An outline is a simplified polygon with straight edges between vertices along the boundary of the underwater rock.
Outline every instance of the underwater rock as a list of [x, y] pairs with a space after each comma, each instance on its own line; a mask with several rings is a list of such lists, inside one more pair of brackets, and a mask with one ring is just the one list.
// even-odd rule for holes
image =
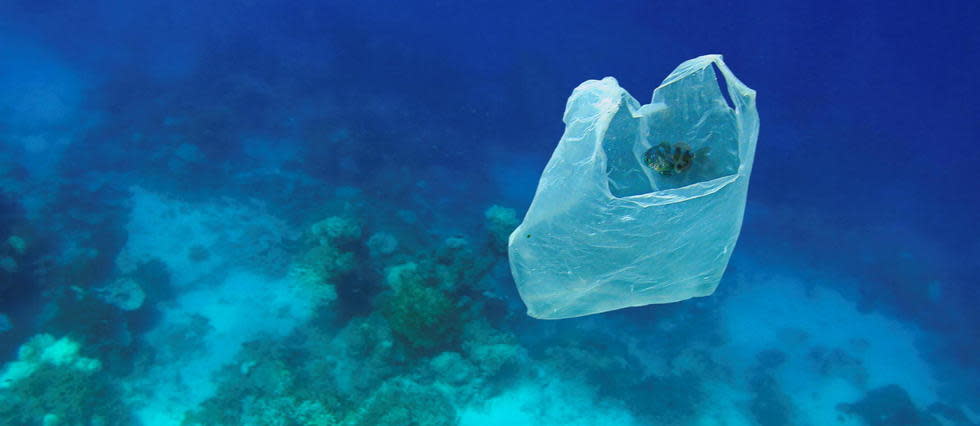
[[201, 165], [206, 156], [203, 153], [196, 144], [188, 143], [182, 143], [174, 150], [167, 163], [170, 172], [176, 174], [187, 173], [189, 168]]
[[751, 379], [751, 388], [755, 395], [749, 405], [750, 412], [759, 426], [779, 426], [793, 424], [792, 419], [797, 418], [794, 414], [796, 408], [793, 404], [790, 396], [780, 386], [778, 379], [768, 373], [761, 373]]
[[484, 212], [487, 230], [489, 231], [493, 247], [502, 250], [506, 249], [509, 236], [520, 223], [514, 209], [497, 205], [493, 205]]
[[898, 385], [889, 385], [871, 390], [861, 399], [853, 403], [840, 403], [837, 408], [842, 412], [860, 417], [865, 423], [871, 426], [901, 425], [906, 426], [939, 426], [940, 424], [935, 418], [917, 408], [906, 391]]
[[17, 263], [13, 258], [9, 257], [2, 257], [0, 260], [0, 269], [6, 272], [10, 273], [14, 273], [18, 271], [19, 267]]
[[464, 288], [478, 282], [488, 271], [487, 265], [489, 258], [476, 256], [463, 239], [455, 238], [450, 238], [436, 250], [434, 258], [423, 258], [389, 267], [385, 269], [385, 282], [389, 288], [396, 289], [406, 285], [417, 285], [434, 287], [448, 294], [455, 294]]
[[397, 374], [401, 364], [399, 352], [396, 350], [395, 339], [385, 319], [376, 313], [368, 317], [355, 317], [326, 346], [314, 348], [318, 352], [326, 355], [313, 361], [306, 369], [316, 376], [332, 377], [331, 381], [317, 384], [340, 392], [353, 398], [366, 397], [367, 393], [377, 388], [385, 379]]
[[125, 311], [133, 311], [139, 309], [145, 301], [146, 295], [142, 288], [136, 281], [131, 278], [121, 278], [113, 282], [109, 285], [95, 290], [97, 295], [104, 301], [117, 307]]
[[444, 352], [430, 360], [430, 366], [438, 380], [448, 384], [460, 386], [469, 382], [475, 374], [474, 366], [457, 352]]
[[480, 369], [481, 374], [485, 376], [496, 376], [505, 371], [516, 371], [522, 366], [527, 364], [529, 357], [528, 351], [518, 343], [515, 335], [508, 332], [503, 332], [495, 328], [483, 318], [466, 322], [463, 327], [462, 346], [467, 359]]
[[366, 244], [372, 258], [377, 258], [391, 254], [398, 248], [398, 241], [392, 234], [385, 232], [378, 232], [371, 235]]
[[13, 249], [15, 253], [19, 255], [23, 255], [26, 251], [27, 246], [26, 241], [22, 238], [15, 235], [11, 235], [7, 240], [7, 244]]
[[219, 385], [217, 390], [212, 396], [184, 414], [183, 424], [187, 426], [234, 425], [311, 425], [324, 426], [337, 424], [334, 416], [328, 408], [332, 395], [327, 392], [306, 388], [313, 381], [297, 379], [302, 372], [301, 365], [289, 362], [287, 353], [298, 348], [276, 340], [260, 340], [244, 344], [236, 359], [236, 364], [228, 364], [214, 376]]
[[787, 356], [785, 352], [778, 349], [767, 349], [758, 353], [756, 356], [758, 367], [763, 370], [771, 370], [777, 368], [786, 362]]
[[355, 244], [359, 243], [361, 234], [361, 228], [357, 221], [347, 217], [332, 216], [313, 224], [310, 228], [306, 238], [307, 244], [312, 245], [298, 260], [293, 262], [289, 269], [289, 274], [301, 282], [314, 286], [329, 287], [332, 295], [326, 299], [333, 300], [336, 296], [336, 289], [332, 286], [345, 276], [355, 270], [358, 264]]
[[310, 231], [311, 235], [319, 240], [321, 245], [340, 245], [349, 244], [358, 240], [361, 236], [361, 226], [354, 220], [348, 217], [332, 216], [318, 222], [311, 226]]
[[289, 274], [303, 283], [318, 286], [332, 286], [335, 279], [349, 273], [354, 270], [357, 264], [355, 253], [343, 251], [332, 245], [326, 245], [318, 245], [309, 250], [296, 262], [289, 268]]
[[484, 374], [491, 375], [495, 375], [509, 367], [515, 367], [528, 358], [527, 351], [522, 347], [518, 345], [509, 343], [498, 343], [486, 345], [476, 345], [468, 346], [467, 355], [481, 370]]
[[808, 357], [816, 366], [821, 375], [828, 377], [837, 377], [842, 378], [852, 383], [857, 387], [863, 389], [866, 385], [868, 381], [868, 373], [861, 359], [852, 356], [845, 351], [839, 348], [829, 349], [820, 346], [814, 348], [809, 352]]
[[189, 247], [188, 252], [188, 259], [193, 262], [197, 263], [206, 261], [210, 256], [210, 252], [207, 248], [200, 244], [196, 244]]
[[394, 266], [388, 267], [385, 272], [385, 282], [390, 288], [395, 289], [399, 288], [404, 282], [415, 282], [423, 279], [419, 272], [419, 265], [415, 262], [407, 262]]
[[396, 212], [396, 216], [400, 219], [407, 224], [416, 224], [418, 221], [418, 215], [414, 211], [402, 209]]
[[11, 321], [7, 315], [0, 313], [0, 333], [3, 333], [12, 329], [13, 325]]
[[52, 413], [48, 413], [43, 416], [42, 422], [42, 426], [55, 426], [61, 423], [60, 417], [57, 415]]
[[465, 249], [469, 247], [470, 245], [469, 241], [465, 238], [457, 236], [447, 237], [443, 242], [442, 249], [446, 249], [450, 251], [456, 251]]

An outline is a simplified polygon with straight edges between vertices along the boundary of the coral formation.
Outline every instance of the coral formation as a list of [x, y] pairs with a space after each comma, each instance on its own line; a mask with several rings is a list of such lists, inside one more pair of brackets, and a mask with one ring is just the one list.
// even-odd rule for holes
[[117, 425], [123, 426], [132, 424], [128, 409], [122, 402], [120, 391], [106, 377], [66, 366], [48, 365], [0, 392], [0, 417], [10, 424], [88, 424]]
[[96, 359], [83, 357], [79, 353], [80, 345], [66, 337], [55, 339], [51, 334], [41, 334], [33, 337], [26, 343], [19, 348], [17, 360], [7, 365], [0, 377], [0, 388], [8, 388], [46, 366], [64, 367], [86, 373], [98, 371], [101, 367], [101, 363]]
[[312, 356], [309, 363], [301, 369], [300, 375], [311, 378], [330, 377], [330, 381], [321, 381], [311, 380], [311, 388], [318, 394], [337, 392], [344, 394], [348, 399], [356, 401], [364, 398], [387, 378], [394, 376], [405, 362], [402, 348], [396, 344], [396, 340], [386, 320], [379, 314], [375, 313], [367, 317], [357, 317], [352, 319], [337, 335], [321, 344], [311, 344], [306, 349], [309, 353], [325, 355]]
[[8, 273], [13, 273], [17, 272], [19, 268], [18, 264], [14, 258], [8, 257], [2, 257], [0, 260], [0, 269]]
[[398, 377], [385, 382], [356, 410], [344, 420], [344, 424], [354, 425], [375, 426], [425, 425], [438, 426], [446, 426], [455, 425], [457, 421], [456, 411], [448, 399], [440, 392], [432, 387], [423, 386], [406, 378]]
[[20, 263], [18, 259], [23, 259], [27, 251], [27, 243], [22, 237], [15, 235], [10, 235], [3, 244], [0, 244], [0, 270], [10, 274], [16, 274], [20, 269]]
[[9, 317], [5, 314], [0, 313], [0, 333], [3, 333], [12, 329], [13, 325]]
[[353, 219], [348, 217], [336, 216], [330, 216], [314, 224], [310, 228], [310, 235], [317, 240], [322, 245], [328, 245], [341, 246], [355, 242], [361, 237], [361, 226]]
[[296, 277], [303, 282], [315, 285], [332, 285], [336, 278], [350, 272], [356, 267], [355, 254], [351, 252], [344, 252], [331, 245], [318, 245], [307, 251], [290, 269], [290, 274]]
[[129, 412], [122, 402], [118, 388], [105, 376], [98, 374], [102, 368], [99, 360], [81, 356], [79, 344], [67, 338], [56, 339], [49, 334], [41, 334], [34, 337], [20, 347], [18, 359], [7, 365], [0, 380], [0, 417], [8, 424], [88, 424], [121, 425], [131, 424]]
[[490, 234], [491, 244], [494, 249], [506, 254], [507, 243], [510, 235], [520, 222], [514, 209], [505, 207], [498, 205], [491, 205], [484, 213], [487, 228]]
[[353, 271], [357, 266], [356, 250], [361, 234], [361, 228], [358, 222], [348, 217], [330, 216], [312, 225], [307, 233], [306, 240], [309, 248], [299, 259], [292, 264], [290, 274], [307, 284], [325, 286], [333, 286], [337, 280]]
[[199, 409], [188, 413], [183, 420], [183, 425], [235, 425], [239, 424], [327, 426], [337, 424], [335, 417], [324, 402], [330, 394], [303, 397], [303, 389], [283, 357], [282, 348], [254, 343], [245, 346], [238, 363], [225, 367], [219, 375], [222, 379], [217, 395], [201, 404]]
[[514, 334], [501, 331], [495, 328], [484, 318], [477, 318], [464, 324], [462, 338], [463, 342], [462, 347], [467, 359], [476, 366], [483, 377], [492, 378], [500, 378], [508, 373], [514, 373], [528, 362], [529, 356], [527, 350], [518, 343], [517, 338]]
[[[395, 249], [404, 245], [387, 232], [373, 232], [374, 243], [360, 244], [364, 230], [357, 220], [332, 215], [310, 227], [303, 265], [317, 265], [314, 275], [320, 283], [329, 282], [344, 288], [355, 285], [372, 299], [373, 310], [360, 315], [335, 317], [333, 321], [344, 321], [338, 331], [329, 322], [298, 330], [288, 339], [249, 344], [234, 365], [223, 368], [217, 393], [185, 417], [185, 424], [231, 424], [247, 420], [276, 425], [275, 416], [295, 417], [305, 410], [314, 413], [310, 424], [456, 424], [456, 407], [496, 394], [528, 364], [529, 355], [513, 334], [501, 332], [482, 317], [482, 304], [467, 295], [478, 293], [475, 284], [484, 278], [499, 256], [475, 250], [465, 237], [455, 236], [443, 239], [426, 250], [410, 248], [411, 252], [428, 252], [423, 256], [409, 256]], [[331, 268], [339, 258], [351, 267]], [[369, 263], [359, 254], [373, 251]], [[351, 294], [342, 293], [337, 296], [350, 303]], [[364, 285], [372, 281], [382, 285]]]
[[929, 414], [922, 411], [914, 404], [906, 391], [898, 385], [889, 385], [868, 391], [864, 397], [854, 403], [842, 403], [837, 407], [841, 412], [856, 416], [863, 420], [868, 426], [902, 425], [913, 426], [939, 426], [941, 423]]
[[141, 286], [133, 278], [125, 277], [116, 280], [104, 287], [95, 290], [99, 297], [106, 302], [119, 308], [125, 311], [133, 311], [139, 309], [145, 301], [146, 295]]
[[445, 291], [427, 284], [424, 276], [413, 274], [402, 274], [413, 276], [409, 279], [403, 279], [382, 298], [382, 312], [396, 336], [412, 349], [425, 352], [441, 348], [454, 341], [459, 331], [460, 313], [455, 303]]
[[27, 243], [23, 238], [16, 235], [11, 235], [6, 242], [13, 250], [17, 255], [21, 255], [25, 254], [27, 247]]
[[371, 235], [366, 244], [372, 258], [378, 258], [392, 254], [398, 247], [398, 240], [392, 234], [385, 232], [378, 232]]
[[454, 387], [462, 387], [469, 382], [476, 373], [475, 367], [472, 363], [465, 359], [457, 352], [444, 352], [432, 358], [429, 365], [438, 381]]

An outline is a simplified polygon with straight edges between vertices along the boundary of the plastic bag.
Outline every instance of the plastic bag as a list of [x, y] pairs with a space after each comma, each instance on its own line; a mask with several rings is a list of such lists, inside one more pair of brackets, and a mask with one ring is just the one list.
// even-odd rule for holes
[[[642, 106], [610, 77], [586, 81], [573, 91], [564, 111], [565, 132], [541, 176], [536, 193], [522, 224], [509, 236], [509, 255], [512, 274], [530, 316], [545, 319], [576, 317], [628, 307], [673, 302], [712, 294], [721, 279], [740, 231], [759, 126], [754, 91], [740, 82], [725, 65], [720, 55], [707, 55], [681, 63], [654, 92], [652, 102]], [[715, 73], [721, 76], [727, 88], [727, 99]]]

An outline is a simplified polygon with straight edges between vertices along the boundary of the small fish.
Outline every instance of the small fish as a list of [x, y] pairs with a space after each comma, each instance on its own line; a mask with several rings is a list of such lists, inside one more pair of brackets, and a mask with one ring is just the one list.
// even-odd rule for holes
[[663, 176], [671, 176], [682, 173], [688, 170], [697, 158], [706, 156], [708, 152], [707, 147], [701, 149], [696, 152], [692, 151], [691, 147], [685, 143], [681, 142], [672, 145], [666, 142], [663, 142], [656, 146], [649, 149], [644, 155], [644, 163]]

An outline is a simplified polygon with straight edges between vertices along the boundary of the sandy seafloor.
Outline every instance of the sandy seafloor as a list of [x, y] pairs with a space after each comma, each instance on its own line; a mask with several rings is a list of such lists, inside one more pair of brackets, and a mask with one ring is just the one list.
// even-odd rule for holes
[[[98, 15], [108, 28], [130, 32], [146, 46], [115, 45], [112, 55], [57, 32], [59, 22], [96, 42], [116, 39], [77, 22], [92, 11], [66, 6], [63, 19], [20, 4], [1, 8], [8, 16], [45, 21], [45, 31], [14, 23], [0, 29], [0, 354], [0, 424], [19, 425], [824, 425], [980, 425], [976, 244], [963, 243], [969, 211], [926, 220], [946, 194], [918, 196], [938, 181], [901, 180], [879, 192], [846, 182], [887, 182], [880, 167], [858, 158], [876, 149], [828, 155], [818, 142], [855, 134], [876, 144], [900, 140], [898, 133], [859, 125], [838, 110], [814, 108], [762, 83], [769, 71], [730, 54], [731, 65], [748, 85], [758, 88], [763, 126], [742, 236], [716, 294], [707, 297], [557, 321], [528, 318], [510, 275], [505, 242], [526, 211], [540, 173], [561, 133], [562, 102], [577, 82], [624, 68], [560, 69], [531, 49], [512, 58], [450, 59], [464, 49], [439, 38], [404, 39], [436, 44], [443, 54], [356, 26], [319, 33], [309, 21], [260, 29], [250, 24], [282, 17], [244, 14], [212, 31], [196, 25], [168, 50], [168, 41], [127, 25], [128, 18]], [[676, 47], [671, 56], [641, 63], [650, 90], [690, 51]], [[481, 83], [497, 60], [525, 65], [494, 84]], [[820, 177], [799, 171], [808, 157], [840, 173]], [[429, 71], [444, 75], [445, 95], [430, 94], [436, 85], [416, 80]], [[138, 12], [194, 21], [194, 17], [146, 4]], [[384, 28], [405, 16], [394, 12], [371, 21]], [[162, 18], [146, 25], [179, 34]], [[969, 167], [949, 162], [949, 177]], [[793, 121], [793, 115], [817, 114], [821, 119]], [[218, 10], [197, 11], [206, 17], [225, 16]], [[970, 199], [960, 198], [961, 209], [973, 209]]]

